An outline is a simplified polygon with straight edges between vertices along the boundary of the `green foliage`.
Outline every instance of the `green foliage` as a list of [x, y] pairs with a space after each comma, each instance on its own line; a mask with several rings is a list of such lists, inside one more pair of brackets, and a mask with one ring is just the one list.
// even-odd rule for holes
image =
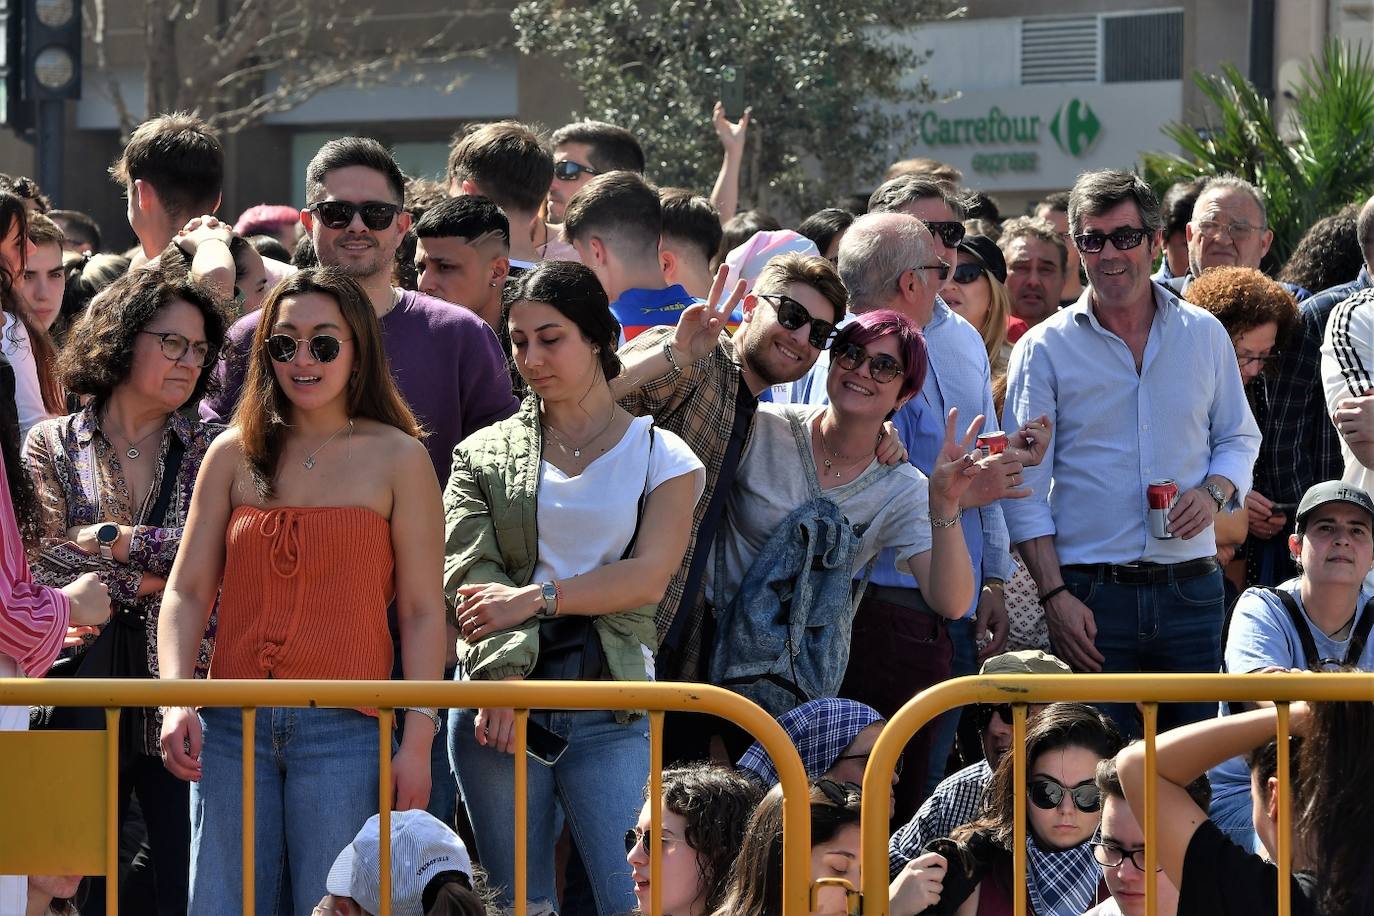
[[1183, 124], [1170, 124], [1163, 132], [1180, 147], [1181, 154], [1144, 154], [1145, 176], [1160, 192], [1173, 182], [1226, 173], [1239, 175], [1254, 183], [1266, 199], [1270, 224], [1275, 234], [1271, 252], [1277, 262], [1284, 263], [1311, 224], [1353, 202], [1362, 202], [1374, 192], [1374, 63], [1366, 46], [1331, 43], [1304, 68], [1287, 123], [1278, 125], [1268, 103], [1234, 66], [1226, 65], [1221, 75], [1194, 74], [1194, 80], [1214, 111], [1201, 132]]
[[649, 173], [661, 184], [709, 190], [719, 167], [721, 150], [709, 117], [720, 90], [722, 69], [733, 67], [743, 79], [745, 102], [753, 108], [741, 201], [801, 212], [871, 186], [886, 165], [910, 148], [912, 104], [933, 98], [930, 86], [917, 73], [926, 56], [888, 37], [907, 35], [920, 20], [952, 13], [956, 4], [948, 0], [646, 0], [526, 0], [512, 12], [519, 49], [526, 54], [552, 54], [564, 64], [586, 101], [578, 115], [611, 122], [635, 131], [646, 148]]

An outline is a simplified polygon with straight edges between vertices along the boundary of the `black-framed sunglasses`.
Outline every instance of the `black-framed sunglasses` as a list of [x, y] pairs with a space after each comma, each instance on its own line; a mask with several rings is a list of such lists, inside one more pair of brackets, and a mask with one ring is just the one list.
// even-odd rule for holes
[[957, 265], [953, 270], [951, 275], [954, 282], [960, 285], [968, 285], [974, 283], [985, 274], [986, 270], [980, 263], [966, 262]]
[[[648, 848], [647, 844], [650, 837], [650, 831], [643, 831], [636, 827], [626, 831], [624, 838], [627, 856], [642, 844], [647, 852]], [[665, 847], [670, 847], [677, 842], [676, 838], [668, 834], [661, 834], [662, 842]]]
[[[863, 754], [843, 755], [837, 758], [835, 763], [847, 760], [862, 760], [865, 771], [871, 756], [871, 751]], [[900, 777], [904, 766], [904, 757], [899, 756], [894, 769], [894, 773]]]
[[861, 802], [861, 786], [848, 782], [841, 783], [831, 779], [823, 778], [813, 783], [826, 797], [833, 804], [840, 807], [857, 809]]
[[870, 354], [861, 345], [849, 343], [835, 350], [834, 362], [843, 369], [850, 371], [858, 370], [866, 361], [870, 366], [869, 371], [872, 378], [878, 383], [887, 383], [892, 381], [904, 372], [904, 368], [898, 360], [887, 354]]
[[938, 235], [945, 246], [952, 249], [958, 246], [965, 236], [966, 230], [963, 224], [957, 221], [929, 221], [925, 223], [933, 235]]
[[584, 173], [594, 176], [600, 173], [595, 168], [567, 159], [554, 163], [554, 175], [558, 180], [569, 181], [577, 180], [579, 174]]
[[757, 297], [770, 303], [777, 315], [778, 323], [787, 330], [794, 331], [810, 323], [808, 340], [811, 346], [818, 350], [826, 350], [831, 346], [837, 333], [835, 325], [830, 322], [813, 317], [805, 306], [787, 295], [760, 293]]
[[191, 365], [201, 368], [209, 367], [217, 358], [217, 351], [207, 342], [192, 343], [186, 336], [175, 333], [143, 330], [139, 332], [159, 338], [162, 355], [170, 361], [177, 362], [183, 359], [189, 351], [194, 358]]
[[1058, 808], [1065, 795], [1069, 795], [1078, 810], [1087, 813], [1094, 813], [1101, 809], [1101, 794], [1096, 785], [1091, 783], [1072, 787], [1067, 787], [1048, 777], [1033, 778], [1028, 784], [1028, 793], [1031, 803], [1044, 810], [1052, 810]]
[[951, 268], [949, 264], [941, 260], [935, 264], [927, 265], [917, 265], [910, 268], [911, 270], [920, 271], [934, 271], [941, 282], [945, 281], [949, 276]]
[[361, 214], [363, 225], [374, 232], [390, 227], [402, 208], [389, 202], [370, 201], [359, 204], [347, 201], [329, 200], [319, 202], [307, 208], [318, 217], [325, 227], [334, 230], [343, 230], [351, 224], [355, 214]]
[[1100, 253], [1109, 240], [1118, 251], [1128, 250], [1139, 246], [1148, 236], [1148, 230], [1137, 227], [1121, 227], [1108, 234], [1092, 232], [1071, 236], [1080, 253]]
[[275, 334], [266, 339], [266, 351], [273, 361], [281, 363], [289, 363], [295, 360], [299, 344], [307, 344], [310, 353], [318, 362], [327, 363], [334, 361], [340, 354], [342, 343], [353, 338], [340, 338], [330, 335], [317, 335], [307, 340], [297, 339], [285, 334]]
[[[1118, 868], [1128, 859], [1141, 873], [1146, 871], [1145, 851], [1143, 848], [1129, 851], [1118, 846], [1095, 840], [1090, 843], [1093, 848], [1094, 857], [1097, 862], [1107, 868]], [[1155, 871], [1162, 871], [1162, 865], [1157, 865]]]

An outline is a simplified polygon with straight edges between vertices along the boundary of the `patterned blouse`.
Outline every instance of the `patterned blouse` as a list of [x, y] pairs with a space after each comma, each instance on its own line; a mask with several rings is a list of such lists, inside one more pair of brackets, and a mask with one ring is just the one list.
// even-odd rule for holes
[[[157, 629], [162, 591], [142, 597], [137, 594], [144, 574], [166, 579], [170, 574], [190, 508], [192, 489], [209, 444], [225, 427], [172, 413], [159, 445], [157, 465], [148, 495], [142, 506], [134, 506], [118, 450], [99, 429], [99, 415], [90, 405], [75, 413], [39, 423], [29, 432], [24, 449], [25, 463], [35, 481], [42, 507], [44, 544], [67, 542], [69, 528], [107, 522], [134, 528], [127, 564], [106, 560], [97, 574], [109, 589], [113, 604], [143, 610], [146, 622], [148, 671], [157, 678]], [[170, 501], [160, 528], [142, 524], [161, 488], [172, 435], [176, 435], [185, 447]], [[195, 660], [195, 677], [207, 676], [215, 624], [212, 617]], [[147, 716], [146, 753], [158, 754], [158, 716]], [[58, 587], [68, 582], [39, 564], [34, 565], [34, 580]]]

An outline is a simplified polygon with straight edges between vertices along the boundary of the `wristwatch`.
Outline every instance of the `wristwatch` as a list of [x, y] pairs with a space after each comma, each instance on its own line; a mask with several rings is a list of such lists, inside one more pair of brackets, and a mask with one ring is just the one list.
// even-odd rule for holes
[[535, 617], [539, 619], [550, 619], [557, 616], [558, 589], [553, 582], [540, 583], [541, 594], [543, 601], [543, 608], [535, 613]]
[[120, 531], [117, 525], [110, 523], [104, 523], [98, 529], [96, 535], [99, 554], [103, 559], [110, 560], [114, 559], [112, 548], [119, 538]]
[[1205, 483], [1202, 487], [1216, 503], [1216, 511], [1220, 512], [1227, 501], [1223, 490], [1216, 483]]

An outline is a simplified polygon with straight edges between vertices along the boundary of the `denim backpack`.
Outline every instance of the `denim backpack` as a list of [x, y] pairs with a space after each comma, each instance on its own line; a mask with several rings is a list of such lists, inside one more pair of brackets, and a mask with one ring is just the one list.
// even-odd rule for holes
[[[737, 593], [717, 612], [716, 635], [709, 666], [709, 681], [746, 696], [776, 717], [805, 702], [837, 695], [848, 662], [853, 615], [875, 563], [870, 560], [856, 589], [852, 567], [868, 524], [853, 524], [821, 490], [816, 475], [809, 438], [802, 419], [792, 416], [790, 421], [808, 483], [810, 499], [788, 515], [767, 540], [743, 578]], [[881, 466], [846, 494], [854, 495], [891, 473], [892, 466]], [[718, 550], [716, 582], [725, 583], [723, 560]]]

